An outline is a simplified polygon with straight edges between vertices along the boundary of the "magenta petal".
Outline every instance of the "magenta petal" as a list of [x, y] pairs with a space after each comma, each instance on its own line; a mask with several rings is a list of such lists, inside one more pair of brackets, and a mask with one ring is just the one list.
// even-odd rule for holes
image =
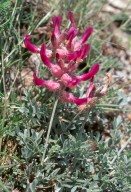
[[96, 89], [95, 85], [93, 81], [94, 81], [94, 77], [93, 76], [90, 82], [90, 84], [87, 90], [86, 95], [87, 97], [92, 98], [94, 96], [94, 92]]
[[99, 64], [94, 64], [89, 72], [82, 75], [81, 76], [77, 76], [78, 79], [82, 81], [85, 81], [91, 78], [95, 75], [96, 75], [99, 70]]
[[79, 59], [82, 59], [83, 60], [88, 54], [90, 50], [90, 45], [88, 44], [86, 44], [82, 46], [81, 49], [76, 51], [72, 53], [67, 55], [68, 61]]
[[[62, 48], [58, 48], [56, 51], [56, 56], [57, 58], [59, 54], [59, 58], [64, 59], [66, 58], [68, 54], [68, 49], [67, 51], [66, 47], [60, 47]], [[57, 54], [58, 54], [58, 55], [57, 56]]]
[[73, 18], [73, 14], [70, 10], [68, 13], [68, 17], [73, 27], [75, 26], [74, 19]]
[[73, 102], [74, 98], [73, 94], [66, 91], [62, 91], [60, 96], [60, 100], [64, 102]]
[[77, 105], [82, 105], [87, 103], [88, 99], [89, 98], [78, 98], [74, 97], [74, 95], [73, 94], [66, 91], [62, 91], [61, 96], [60, 94], [60, 99], [65, 102], [72, 102], [76, 104]]
[[89, 54], [90, 50], [90, 45], [88, 44], [87, 44], [83, 45], [83, 47], [81, 49], [81, 56], [80, 57], [82, 60]]
[[39, 78], [36, 76], [36, 72], [35, 71], [33, 75], [34, 79], [34, 83], [39, 86], [43, 86], [50, 90], [50, 91], [55, 92], [59, 90], [60, 86], [60, 84], [59, 83], [52, 80], [43, 80]]
[[46, 49], [46, 54], [49, 59], [52, 55], [52, 51], [48, 49]]
[[40, 55], [42, 60], [44, 64], [50, 68], [52, 63], [50, 61], [46, 55], [46, 45], [44, 44], [42, 44], [40, 51]]
[[60, 84], [52, 80], [48, 80], [46, 84], [46, 88], [50, 90], [51, 91], [55, 92], [59, 90], [60, 88]]
[[60, 78], [63, 74], [63, 72], [60, 66], [58, 65], [52, 64], [50, 70], [51, 72], [56, 78]]
[[68, 54], [67, 59], [68, 57], [68, 61], [75, 60], [77, 57], [77, 53], [75, 51], [74, 53]]
[[81, 50], [77, 51], [73, 52], [75, 53], [68, 54], [67, 59], [68, 57], [68, 61], [76, 60], [76, 59], [80, 58], [81, 54]]
[[56, 36], [54, 32], [51, 37], [52, 48], [53, 47], [55, 50], [58, 46], [58, 38], [57, 40]]
[[59, 65], [62, 70], [64, 70], [65, 66], [63, 58], [62, 60], [61, 57], [59, 54], [60, 53], [56, 53], [56, 61], [58, 65]]
[[73, 88], [78, 85], [80, 81], [76, 76], [72, 76], [72, 81], [68, 81], [67, 85], [69, 88]]
[[76, 78], [72, 78], [74, 79], [66, 85], [70, 88], [73, 88], [79, 84], [80, 80]]
[[27, 34], [24, 39], [24, 44], [26, 48], [30, 51], [34, 53], [39, 53], [40, 51], [40, 50], [37, 46], [33, 45], [30, 41], [31, 40], [31, 36]]
[[73, 64], [71, 67], [70, 65], [70, 69], [68, 66], [68, 72], [71, 73], [75, 71], [78, 67], [78, 63]]
[[39, 86], [44, 86], [45, 85], [45, 81], [40, 79], [36, 76], [36, 72], [34, 72], [33, 76], [34, 80], [33, 78], [35, 84]]
[[52, 19], [53, 24], [54, 28], [54, 33], [56, 36], [59, 35], [60, 31], [60, 26], [62, 21], [62, 17], [60, 16], [54, 16]]
[[78, 31], [75, 27], [71, 27], [67, 33], [67, 40], [72, 41], [74, 37], [76, 37], [78, 33]]
[[60, 35], [60, 26], [62, 21], [62, 17], [60, 16], [54, 16], [52, 19], [53, 24], [54, 28], [54, 30], [52, 34], [51, 39], [52, 47], [56, 49], [63, 39], [64, 37], [65, 39], [65, 33], [64, 33]]
[[75, 77], [76, 76], [71, 76], [66, 73], [64, 73], [61, 78], [60, 80], [62, 80], [60, 81], [64, 83], [66, 87], [73, 88], [79, 84], [80, 80]]
[[61, 70], [60, 66], [53, 64], [51, 62], [46, 55], [45, 50], [46, 52], [46, 47], [44, 43], [41, 47], [40, 53], [41, 57], [41, 58], [43, 62], [50, 70], [53, 75], [58, 78], [62, 76], [61, 75], [63, 74], [62, 68]]
[[90, 36], [93, 32], [93, 27], [90, 26], [88, 27], [87, 28], [83, 35], [81, 39], [79, 40], [81, 44], [85, 43]]
[[66, 37], [68, 44], [67, 45], [67, 49], [72, 50], [72, 43], [73, 39], [77, 36], [78, 32], [78, 31], [75, 27], [71, 27], [68, 32], [67, 35], [67, 39]]
[[76, 96], [73, 100], [73, 102], [77, 105], [82, 105], [87, 103], [88, 99], [89, 98], [76, 98]]
[[62, 82], [66, 85], [64, 86], [68, 86], [69, 83], [72, 82], [72, 78], [69, 74], [65, 73], [64, 73], [61, 78], [60, 81], [61, 79], [61, 83]]

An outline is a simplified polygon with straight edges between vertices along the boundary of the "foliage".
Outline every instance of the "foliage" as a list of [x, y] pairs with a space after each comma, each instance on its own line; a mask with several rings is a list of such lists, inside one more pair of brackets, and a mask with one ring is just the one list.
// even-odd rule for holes
[[[131, 101], [129, 96], [127, 97], [120, 89], [119, 91], [112, 87], [110, 88], [107, 96], [97, 102], [96, 106], [83, 112], [79, 112], [75, 105], [58, 103], [51, 128], [51, 131], [47, 146], [45, 144], [53, 107], [55, 102], [55, 95], [44, 89], [38, 89], [33, 86], [21, 89], [22, 80], [19, 78], [22, 68], [29, 65], [27, 60], [30, 54], [21, 46], [24, 35], [22, 31], [24, 25], [29, 32], [33, 32], [37, 28], [48, 22], [51, 16], [64, 10], [63, 16], [67, 14], [67, 10], [72, 9], [75, 14], [75, 18], [79, 25], [81, 32], [89, 24], [94, 24], [96, 29], [94, 36], [91, 40], [92, 50], [89, 57], [78, 71], [80, 73], [91, 66], [94, 62], [101, 61], [101, 73], [97, 79], [101, 78], [106, 71], [119, 66], [116, 58], [106, 56], [102, 54], [101, 48], [104, 43], [110, 39], [110, 34], [104, 39], [100, 39], [99, 35], [107, 26], [98, 19], [96, 23], [96, 12], [100, 11], [103, 5], [104, 1], [99, 1], [93, 0], [89, 1], [85, 0], [79, 3], [81, 1], [62, 1], [48, 4], [46, 0], [44, 9], [47, 11], [44, 16], [37, 16], [39, 8], [35, 6], [35, 1], [29, 2], [15, 0], [17, 1], [2, 1], [0, 8], [4, 16], [0, 23], [0, 78], [0, 167], [0, 192], [8, 192], [17, 189], [21, 192], [24, 191], [34, 192], [47, 191], [73, 192], [77, 191], [100, 192], [117, 192], [130, 190], [130, 174], [131, 169], [130, 164], [130, 152], [126, 149], [131, 139], [127, 137], [130, 131], [128, 122], [123, 121], [121, 110], [126, 111], [126, 107]], [[82, 95], [84, 91], [84, 84], [76, 90], [76, 95]], [[110, 110], [117, 112], [111, 116], [106, 113]], [[121, 140], [126, 140], [124, 145], [121, 145]], [[44, 41], [39, 36], [40, 42]], [[44, 159], [43, 156], [44, 152], [46, 152]]]

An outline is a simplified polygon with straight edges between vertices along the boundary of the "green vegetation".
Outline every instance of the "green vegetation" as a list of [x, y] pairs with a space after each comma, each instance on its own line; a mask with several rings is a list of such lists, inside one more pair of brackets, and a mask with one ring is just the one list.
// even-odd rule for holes
[[[99, 100], [94, 107], [81, 112], [78, 109], [74, 104], [64, 104], [57, 100], [56, 95], [43, 88], [32, 85], [28, 86], [25, 81], [28, 81], [30, 77], [28, 71], [23, 78], [22, 70], [27, 68], [31, 71], [36, 70], [36, 66], [30, 60], [31, 53], [23, 47], [23, 40], [26, 33], [32, 34], [32, 40], [37, 46], [49, 41], [48, 28], [52, 15], [63, 15], [62, 29], [70, 25], [67, 19], [67, 11], [72, 10], [74, 14], [75, 23], [79, 27], [81, 35], [87, 25], [92, 25], [96, 29], [89, 41], [91, 45], [92, 49], [88, 57], [82, 64], [76, 73], [80, 74], [89, 70], [93, 63], [100, 62], [100, 72], [97, 76], [96, 80], [101, 84], [100, 80], [104, 78], [106, 73], [113, 73], [114, 70], [123, 68], [116, 56], [108, 54], [104, 54], [104, 46], [108, 44], [112, 47], [111, 41], [113, 34], [110, 30], [111, 24], [116, 20], [116, 16], [110, 15], [107, 23], [101, 17], [103, 5], [107, 2], [104, 0], [85, 0], [81, 1], [77, 0], [65, 0], [38, 1], [34, 0], [30, 1], [22, 0], [2, 0], [0, 4], [0, 192], [15, 192], [16, 188], [20, 192], [36, 192], [49, 191], [72, 192], [78, 191], [85, 192], [124, 192], [131, 189], [130, 180], [131, 169], [130, 164], [130, 156], [129, 147], [130, 139], [129, 135], [130, 131], [130, 123], [127, 117], [127, 113], [131, 114], [129, 107], [131, 100], [130, 94], [127, 96], [124, 91], [124, 87], [130, 83], [130, 81], [119, 85], [116, 80], [112, 79], [107, 95]], [[119, 15], [122, 25], [128, 30], [130, 30], [129, 16], [123, 10]], [[85, 85], [84, 83], [75, 90], [76, 95], [83, 95]], [[48, 75], [46, 70], [41, 64], [38, 68], [42, 75]], [[50, 125], [51, 131], [47, 141], [47, 135]], [[55, 114], [51, 111], [56, 107]]]

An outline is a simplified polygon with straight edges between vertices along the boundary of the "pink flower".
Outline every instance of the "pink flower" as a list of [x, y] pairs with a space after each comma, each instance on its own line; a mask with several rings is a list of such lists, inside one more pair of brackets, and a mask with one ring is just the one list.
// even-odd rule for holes
[[58, 47], [59, 43], [60, 29], [61, 22], [62, 20], [61, 16], [54, 16], [52, 19], [53, 24], [54, 28], [54, 31], [53, 31], [51, 39], [52, 47], [56, 49]]
[[53, 64], [52, 63], [46, 55], [46, 47], [44, 43], [41, 47], [40, 53], [41, 57], [42, 60], [44, 64], [48, 67], [51, 72], [55, 77], [60, 78], [62, 76], [63, 72], [61, 68], [57, 65]]
[[[56, 54], [60, 54], [59, 55], [59, 56], [62, 60], [67, 58], [67, 56], [69, 53], [66, 47], [62, 46], [56, 50]], [[58, 55], [55, 56], [57, 57]]]
[[73, 14], [70, 10], [68, 13], [68, 17], [71, 23], [72, 27], [75, 27], [75, 23], [73, 18]]
[[74, 53], [68, 54], [67, 55], [68, 61], [75, 60], [80, 62], [81, 61], [86, 57], [88, 56], [90, 49], [90, 45], [88, 44], [84, 44], [79, 50], [72, 52]]
[[77, 76], [77, 80], [78, 79], [81, 81], [86, 81], [91, 78], [95, 76], [93, 75], [96, 75], [98, 73], [99, 69], [99, 64], [95, 63], [97, 64], [94, 64], [89, 72], [84, 74], [80, 76]]
[[94, 64], [89, 72], [79, 76], [70, 76], [67, 74], [66, 73], [62, 75], [61, 80], [65, 85], [66, 86], [72, 88], [75, 86], [76, 86], [82, 81], [86, 81], [91, 78], [95, 76], [99, 70], [99, 64]]
[[57, 38], [58, 35], [59, 37], [60, 31], [60, 26], [62, 21], [62, 17], [60, 16], [53, 16], [52, 20], [54, 28], [54, 32], [53, 32]]
[[[95, 76], [99, 70], [99, 64], [97, 63], [92, 66], [88, 73], [85, 73], [81, 75], [75, 75], [75, 72], [79, 65], [88, 55], [91, 49], [90, 45], [86, 42], [91, 35], [93, 31], [93, 26], [88, 26], [83, 34], [81, 38], [77, 38], [78, 30], [75, 24], [73, 17], [73, 13], [69, 11], [68, 15], [71, 25], [69, 28], [62, 31], [60, 31], [60, 27], [62, 20], [62, 16], [55, 16], [52, 18], [53, 28], [51, 35], [51, 40], [48, 44], [48, 50], [46, 44], [42, 44], [40, 49], [34, 45], [30, 42], [31, 38], [30, 35], [26, 35], [24, 39], [24, 43], [26, 48], [32, 52], [40, 54], [41, 59], [43, 63], [49, 70], [53, 76], [51, 80], [43, 80], [37, 77], [35, 71], [34, 76], [34, 83], [39, 86], [42, 86], [53, 92], [59, 91], [60, 93], [59, 97], [61, 101], [66, 102], [70, 102], [75, 104], [84, 108], [88, 105], [93, 105], [96, 99], [101, 97], [107, 93], [108, 87], [108, 81], [99, 91], [96, 87], [94, 80]], [[73, 93], [66, 91], [66, 88], [72, 89], [78, 85], [83, 81], [86, 81], [90, 79], [90, 83], [87, 89], [85, 98], [79, 98], [74, 96]]]
[[93, 27], [92, 26], [88, 26], [86, 30], [83, 34], [82, 38], [78, 41], [80, 44], [84, 44], [86, 42], [93, 32]]
[[50, 90], [50, 91], [55, 92], [59, 90], [60, 88], [60, 84], [59, 83], [52, 80], [43, 80], [39, 78], [36, 76], [36, 72], [35, 71], [33, 75], [34, 79], [34, 83], [39, 86], [43, 86]]
[[66, 91], [62, 91], [60, 96], [60, 100], [64, 102], [71, 102], [76, 104], [77, 105], [81, 105], [86, 104], [89, 99], [87, 97], [85, 98], [78, 98], [73, 95], [73, 94]]
[[93, 32], [93, 28], [94, 27], [91, 26], [87, 27], [87, 28], [83, 35], [80, 39], [81, 40], [76, 40], [75, 38], [73, 43], [72, 44], [74, 45], [71, 45], [75, 48], [73, 49], [76, 50], [80, 48], [82, 44], [84, 44], [86, 42]]
[[30, 51], [34, 53], [39, 53], [40, 51], [41, 50], [30, 42], [31, 38], [30, 35], [27, 34], [24, 39], [24, 43], [26, 48]]

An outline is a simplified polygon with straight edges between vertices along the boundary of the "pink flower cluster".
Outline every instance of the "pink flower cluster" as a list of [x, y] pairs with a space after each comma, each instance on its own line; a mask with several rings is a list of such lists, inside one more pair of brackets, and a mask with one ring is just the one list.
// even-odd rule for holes
[[[86, 43], [93, 31], [93, 27], [89, 26], [87, 28], [80, 39], [77, 38], [78, 30], [75, 25], [72, 12], [68, 12], [68, 17], [71, 23], [71, 27], [69, 29], [65, 29], [62, 33], [60, 30], [60, 26], [62, 21], [62, 16], [55, 16], [52, 18], [53, 28], [49, 45], [49, 49], [47, 49], [46, 44], [42, 44], [40, 48], [32, 44], [30, 35], [27, 34], [24, 39], [24, 43], [26, 48], [33, 53], [37, 53], [40, 54], [41, 59], [44, 65], [46, 65], [49, 70], [54, 77], [55, 80], [51, 79], [52, 80], [44, 80], [37, 77], [36, 72], [34, 72], [34, 82], [36, 85], [45, 87], [52, 92], [56, 92], [60, 89], [60, 93], [59, 97], [61, 101], [74, 103], [77, 105], [85, 105], [90, 102], [94, 98], [99, 97], [105, 93], [97, 94], [96, 91], [96, 87], [93, 81], [94, 80], [94, 76], [98, 73], [99, 69], [99, 64], [94, 64], [88, 73], [82, 75], [76, 76], [74, 74], [75, 70], [77, 69], [79, 65], [88, 55], [90, 51], [90, 45]], [[80, 82], [90, 80], [90, 84], [87, 90], [85, 98], [77, 98], [70, 92], [65, 91], [66, 87], [73, 88], [79, 84]]]

